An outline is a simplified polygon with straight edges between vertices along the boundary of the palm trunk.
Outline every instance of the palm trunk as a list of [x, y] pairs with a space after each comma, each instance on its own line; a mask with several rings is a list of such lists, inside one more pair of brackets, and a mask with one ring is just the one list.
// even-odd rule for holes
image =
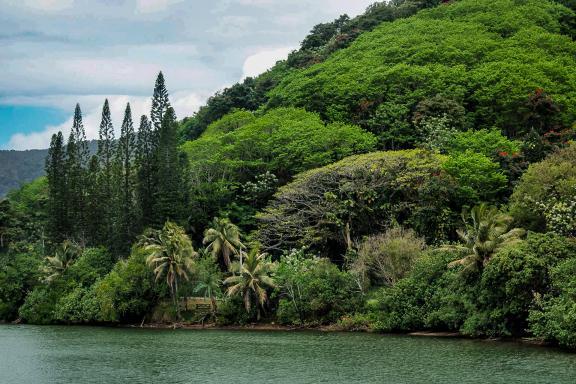
[[216, 318], [216, 314], [217, 306], [215, 298], [212, 294], [210, 297], [212, 308], [212, 314], [214, 321]]
[[231, 261], [229, 256], [229, 252], [227, 248], [225, 247], [224, 246], [223, 253], [224, 262], [229, 271], [231, 267]]
[[181, 318], [179, 302], [178, 287], [178, 282], [176, 277], [174, 280], [174, 290], [176, 310], [177, 315], [177, 319], [180, 320]]

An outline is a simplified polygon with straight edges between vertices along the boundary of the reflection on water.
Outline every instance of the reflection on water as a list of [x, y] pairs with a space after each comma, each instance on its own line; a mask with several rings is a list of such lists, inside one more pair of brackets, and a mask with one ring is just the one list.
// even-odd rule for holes
[[0, 326], [0, 383], [108, 383], [384, 383], [388, 384], [423, 383], [483, 383], [522, 384], [535, 383], [574, 384], [576, 380], [576, 355], [557, 350], [510, 343], [498, 343], [482, 341], [343, 333], [158, 330], [72, 327]]

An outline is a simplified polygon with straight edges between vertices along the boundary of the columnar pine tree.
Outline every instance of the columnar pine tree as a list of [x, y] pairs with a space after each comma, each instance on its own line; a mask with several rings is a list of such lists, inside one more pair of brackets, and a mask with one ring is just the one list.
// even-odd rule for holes
[[[171, 109], [168, 93], [166, 88], [163, 74], [161, 71], [157, 77], [154, 89], [150, 119], [150, 135], [147, 141], [151, 144], [150, 148], [153, 155], [152, 161], [148, 163], [150, 165], [144, 171], [144, 176], [149, 177], [146, 191], [144, 192], [149, 200], [148, 207], [152, 208], [143, 213], [143, 225], [154, 224], [161, 227], [167, 217], [165, 202], [160, 202], [159, 199], [171, 199], [164, 195], [168, 187], [159, 185], [166, 178], [162, 176], [161, 163], [167, 163], [160, 157], [160, 152], [166, 153], [166, 149], [160, 149], [160, 145], [167, 146], [167, 139], [166, 132], [162, 133], [165, 117]], [[174, 147], [175, 152], [169, 156], [176, 155], [176, 148]], [[175, 168], [169, 171], [174, 172]], [[172, 162], [174, 166], [177, 163]], [[163, 140], [163, 144], [159, 143]]]
[[79, 104], [77, 102], [75, 109], [72, 131], [71, 132], [74, 136], [77, 146], [79, 164], [83, 169], [87, 169], [90, 155], [85, 130], [83, 125], [81, 109]]
[[114, 233], [113, 224], [113, 203], [114, 199], [113, 176], [113, 165], [115, 154], [115, 140], [108, 99], [106, 99], [102, 111], [102, 116], [99, 133], [98, 149], [97, 153], [100, 171], [98, 180], [99, 188], [99, 195], [102, 219], [99, 234], [99, 241], [103, 243], [112, 238]]
[[159, 137], [158, 148], [156, 154], [156, 161], [158, 169], [157, 178], [157, 184], [156, 203], [154, 212], [157, 225], [168, 220], [176, 221], [181, 220], [185, 209], [184, 203], [185, 199], [183, 192], [184, 178], [182, 166], [183, 164], [178, 151], [178, 126], [174, 110], [170, 107], [165, 113], [159, 133]]
[[137, 195], [139, 210], [141, 214], [141, 225], [145, 227], [149, 225], [153, 222], [153, 212], [155, 189], [155, 185], [154, 181], [156, 168], [154, 162], [155, 147], [153, 134], [151, 125], [147, 117], [144, 114], [141, 118], [138, 135], [136, 155], [137, 181]]
[[117, 178], [116, 184], [118, 189], [116, 213], [117, 213], [116, 223], [116, 233], [115, 250], [118, 252], [124, 252], [128, 250], [135, 235], [136, 217], [134, 197], [135, 193], [133, 167], [133, 163], [135, 152], [135, 136], [130, 105], [129, 103], [126, 108], [116, 154], [115, 163]]
[[101, 199], [101, 190], [100, 179], [101, 177], [99, 159], [96, 154], [90, 158], [85, 180], [86, 200], [86, 211], [85, 215], [86, 223], [86, 241], [91, 245], [103, 245], [107, 240], [104, 230], [104, 221], [108, 219], [107, 215], [110, 211], [105, 209], [109, 202]]
[[68, 218], [71, 228], [71, 237], [84, 245], [86, 238], [86, 201], [85, 186], [86, 168], [88, 161], [88, 150], [85, 133], [82, 121], [82, 116], [79, 104], [77, 104], [75, 111], [73, 123], [66, 149], [67, 159], [66, 163], [68, 204]]
[[164, 77], [162, 72], [159, 72], [156, 81], [152, 101], [152, 105], [150, 117], [152, 125], [153, 131], [158, 135], [160, 129], [166, 112], [170, 106], [169, 98], [167, 89], [166, 89]]
[[51, 142], [45, 166], [48, 183], [48, 218], [49, 222], [48, 229], [48, 234], [51, 239], [56, 242], [61, 242], [69, 235], [69, 224], [67, 215], [66, 170], [66, 157], [62, 132], [58, 132], [52, 136]]

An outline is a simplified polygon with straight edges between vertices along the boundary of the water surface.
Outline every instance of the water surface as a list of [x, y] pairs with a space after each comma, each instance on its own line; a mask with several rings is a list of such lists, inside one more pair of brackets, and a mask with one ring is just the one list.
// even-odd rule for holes
[[483, 383], [522, 384], [537, 383], [576, 384], [576, 355], [553, 349], [519, 344], [453, 339], [342, 333], [161, 330], [83, 327], [58, 327], [0, 326], [0, 383], [60, 383], [67, 384], [90, 383], [284, 383], [383, 383], [390, 384], [423, 383]]

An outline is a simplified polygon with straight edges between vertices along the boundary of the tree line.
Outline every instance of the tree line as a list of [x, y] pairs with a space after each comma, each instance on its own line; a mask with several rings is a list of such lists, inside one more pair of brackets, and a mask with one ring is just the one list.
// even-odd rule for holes
[[54, 243], [60, 243], [66, 239], [75, 241], [84, 246], [105, 246], [118, 255], [128, 250], [136, 237], [144, 228], [161, 226], [166, 220], [185, 221], [183, 205], [186, 201], [187, 191], [186, 175], [187, 161], [186, 156], [178, 151], [178, 125], [175, 113], [170, 103], [163, 75], [161, 71], [156, 79], [150, 116], [141, 116], [138, 131], [135, 131], [131, 108], [129, 102], [125, 110], [119, 138], [116, 140], [108, 99], [104, 102], [99, 132], [97, 153], [90, 157], [80, 105], [76, 105], [71, 132], [66, 143], [62, 132], [53, 134], [45, 166], [48, 183], [48, 239]]

